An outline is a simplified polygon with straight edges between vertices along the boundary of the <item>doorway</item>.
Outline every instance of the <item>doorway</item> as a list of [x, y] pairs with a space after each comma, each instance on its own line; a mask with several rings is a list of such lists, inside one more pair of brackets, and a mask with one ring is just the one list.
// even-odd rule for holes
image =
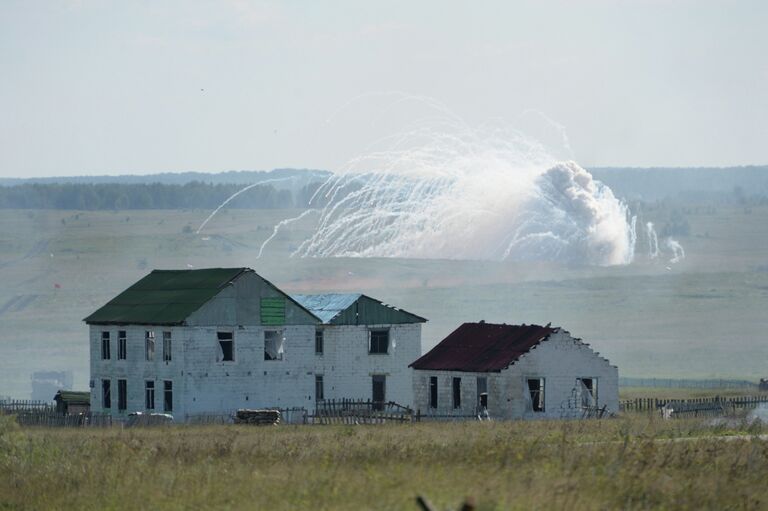
[[376, 410], [383, 410], [386, 399], [386, 375], [372, 375], [372, 394], [373, 408]]

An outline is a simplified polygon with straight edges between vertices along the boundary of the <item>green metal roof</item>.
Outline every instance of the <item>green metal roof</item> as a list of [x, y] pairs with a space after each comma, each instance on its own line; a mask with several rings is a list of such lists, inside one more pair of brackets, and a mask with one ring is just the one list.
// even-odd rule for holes
[[354, 325], [397, 324], [426, 322], [426, 319], [399, 308], [385, 304], [380, 301], [362, 294], [346, 294], [329, 293], [314, 295], [292, 295], [291, 297], [303, 307], [319, 318], [324, 324], [343, 325]]
[[196, 270], [154, 270], [89, 316], [83, 320], [90, 324], [141, 324], [174, 325], [182, 324], [187, 317], [216, 295], [227, 285], [244, 272], [253, 270], [246, 268], [213, 268]]
[[54, 400], [60, 400], [66, 403], [71, 404], [90, 405], [90, 392], [86, 391], [59, 390], [55, 396], [54, 395]]

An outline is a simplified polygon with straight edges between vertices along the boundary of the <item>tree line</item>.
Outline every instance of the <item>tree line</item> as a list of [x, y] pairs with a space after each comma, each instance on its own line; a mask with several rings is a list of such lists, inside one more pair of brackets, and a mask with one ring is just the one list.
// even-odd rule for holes
[[[14, 186], [0, 186], [0, 209], [55, 209], [78, 210], [130, 210], [153, 209], [213, 209], [245, 187], [241, 184], [216, 184], [194, 181], [182, 185], [157, 183], [141, 184], [114, 183], [108, 184], [74, 183], [25, 184]], [[258, 185], [236, 197], [227, 206], [233, 208], [273, 209], [294, 208], [304, 208], [321, 183], [310, 183], [294, 190], [277, 188], [270, 184]]]

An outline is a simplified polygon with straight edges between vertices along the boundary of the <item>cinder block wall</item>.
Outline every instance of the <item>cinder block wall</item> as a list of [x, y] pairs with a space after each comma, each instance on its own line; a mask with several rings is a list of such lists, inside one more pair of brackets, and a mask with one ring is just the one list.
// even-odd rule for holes
[[[480, 373], [456, 371], [430, 371], [414, 370], [413, 384], [414, 402], [414, 407], [423, 414], [450, 415], [464, 416], [476, 414], [478, 402], [477, 378], [487, 378], [487, 391], [489, 398], [489, 408], [498, 409], [502, 400], [502, 378], [501, 373]], [[438, 407], [434, 409], [430, 408], [430, 377], [438, 377]], [[453, 378], [460, 378], [460, 406], [455, 409], [453, 399]]]
[[[432, 413], [442, 415], [470, 415], [475, 413], [477, 404], [477, 377], [487, 377], [488, 407], [491, 417], [508, 419], [531, 418], [559, 418], [568, 415], [577, 378], [597, 378], [598, 406], [607, 405], [607, 410], [618, 412], [618, 369], [584, 343], [571, 337], [567, 332], [561, 331], [553, 334], [509, 367], [497, 373], [472, 373], [453, 371], [437, 371], [415, 370], [413, 376], [414, 407], [427, 414]], [[527, 378], [545, 378], [544, 398], [544, 412], [532, 412], [528, 410]], [[438, 377], [438, 409], [430, 409], [429, 379], [432, 375]], [[453, 381], [454, 376], [461, 378], [461, 408], [453, 408]]]
[[[282, 407], [310, 407], [314, 398], [313, 360], [314, 356], [314, 326], [309, 325], [262, 327], [247, 326], [234, 328], [235, 361], [219, 361], [217, 331], [227, 329], [208, 327], [192, 329], [185, 345], [185, 409], [190, 413], [217, 411], [231, 411], [241, 408]], [[284, 351], [282, 360], [264, 360], [264, 335], [265, 331], [280, 331], [284, 337]]]
[[[163, 412], [163, 381], [173, 381], [173, 416], [179, 422], [184, 422], [186, 414], [205, 413], [227, 413], [237, 408], [274, 406], [285, 407], [313, 407], [314, 391], [314, 325], [271, 327], [188, 327], [156, 328], [145, 326], [113, 327], [91, 325], [90, 330], [92, 395], [92, 411], [103, 412], [102, 379], [111, 380], [112, 408], [108, 411], [114, 416], [123, 416], [135, 411], [145, 411], [145, 381], [155, 380], [155, 412]], [[283, 360], [264, 360], [264, 334], [266, 330], [281, 330], [285, 338]], [[217, 331], [233, 331], [235, 346], [235, 361], [219, 361]], [[155, 330], [155, 355], [153, 361], [147, 361], [145, 354], [145, 335], [147, 330]], [[127, 332], [127, 360], [117, 360], [117, 337], [119, 329]], [[118, 379], [127, 379], [127, 410], [118, 410]], [[163, 361], [163, 330], [172, 332], [172, 361]], [[111, 351], [109, 360], [101, 360], [101, 335], [102, 331], [110, 331]]]
[[[340, 399], [344, 398], [368, 400], [372, 398], [372, 375], [386, 375], [386, 401], [394, 401], [404, 406], [411, 406], [413, 402], [411, 369], [407, 366], [421, 355], [421, 324], [411, 324], [385, 325], [344, 325], [324, 327], [324, 355], [315, 357], [315, 374], [323, 374], [325, 399]], [[369, 331], [374, 328], [390, 328], [390, 342], [387, 354], [369, 354]]]
[[512, 399], [509, 416], [515, 418], [519, 417], [532, 418], [542, 417], [557, 418], [568, 415], [568, 408], [577, 384], [576, 378], [597, 378], [598, 406], [607, 405], [608, 410], [618, 413], [618, 369], [584, 343], [571, 337], [567, 332], [558, 331], [521, 358], [518, 362], [502, 372], [504, 379], [504, 392], [509, 396], [525, 396], [524, 392], [528, 392], [526, 379], [540, 377], [545, 378], [545, 412], [528, 412], [525, 399]]
[[[312, 411], [315, 405], [315, 374], [323, 374], [325, 399], [372, 399], [372, 375], [386, 375], [386, 399], [409, 407], [413, 402], [411, 369], [407, 365], [421, 355], [421, 324], [396, 325], [324, 326], [324, 352], [321, 357], [315, 354], [315, 325], [302, 325], [271, 327], [254, 326], [214, 327], [201, 326], [168, 328], [145, 326], [120, 327], [92, 325], [90, 329], [92, 411], [103, 412], [101, 380], [111, 380], [112, 408], [108, 411], [115, 417], [126, 416], [130, 412], [145, 411], [145, 381], [155, 381], [155, 412], [163, 412], [163, 388], [165, 380], [173, 382], [173, 415], [177, 422], [183, 422], [187, 414], [210, 413], [228, 413], [238, 408], [277, 407], [304, 407]], [[283, 360], [264, 360], [264, 331], [279, 330], [285, 336]], [[387, 354], [369, 354], [368, 336], [370, 328], [390, 328], [390, 343]], [[235, 344], [235, 361], [219, 361], [217, 331], [232, 331]], [[155, 356], [153, 362], [145, 359], [145, 335], [147, 330], [155, 331]], [[117, 338], [119, 329], [127, 332], [127, 360], [117, 360]], [[123, 411], [118, 410], [118, 379], [127, 379], [127, 408]], [[172, 361], [163, 361], [163, 330], [172, 333]], [[110, 360], [101, 360], [101, 331], [110, 331]]]

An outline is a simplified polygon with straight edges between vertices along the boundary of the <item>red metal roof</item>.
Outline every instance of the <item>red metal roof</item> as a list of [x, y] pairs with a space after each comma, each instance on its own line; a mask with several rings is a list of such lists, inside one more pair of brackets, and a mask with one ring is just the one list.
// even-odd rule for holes
[[482, 323], [465, 323], [460, 326], [431, 350], [409, 366], [415, 369], [478, 372], [500, 371], [519, 359], [524, 354], [558, 329], [547, 326], [492, 324]]

